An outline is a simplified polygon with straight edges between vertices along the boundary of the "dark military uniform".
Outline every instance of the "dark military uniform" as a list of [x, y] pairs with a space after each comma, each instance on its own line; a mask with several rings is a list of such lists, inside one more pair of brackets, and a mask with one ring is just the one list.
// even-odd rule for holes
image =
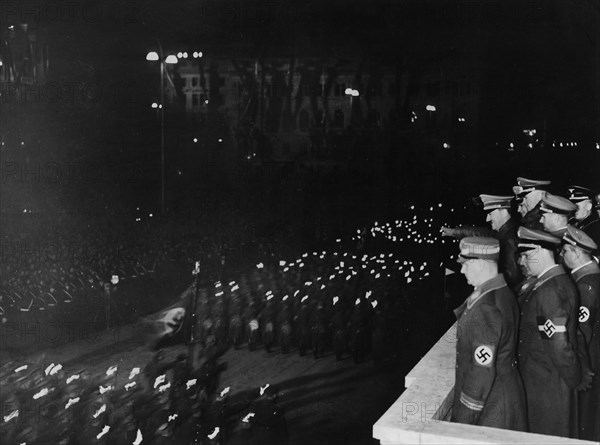
[[533, 276], [528, 276], [516, 287], [516, 293], [520, 302], [528, 298], [531, 294], [537, 281], [537, 277]]
[[600, 246], [600, 220], [594, 213], [594, 212], [584, 220], [576, 222], [574, 225], [577, 228], [584, 231], [596, 244], [596, 245]]
[[579, 401], [579, 439], [600, 441], [600, 383], [599, 379], [600, 373], [600, 269], [595, 262], [591, 261], [571, 274], [575, 281], [580, 296], [579, 319], [579, 329], [582, 334], [580, 338], [584, 344], [579, 346], [584, 348], [589, 360], [589, 365], [596, 376], [592, 383], [592, 387], [586, 391], [578, 393]]
[[287, 424], [284, 411], [272, 398], [264, 397], [260, 397], [252, 403], [250, 410], [256, 414], [252, 421], [252, 434], [250, 442], [251, 445], [285, 445], [289, 443], [289, 436]]
[[364, 307], [369, 304], [363, 300], [359, 305], [355, 305], [351, 317], [351, 348], [354, 362], [357, 363], [362, 362], [368, 352], [369, 346], [370, 333], [368, 330], [368, 314]]
[[457, 334], [456, 377], [452, 415], [452, 420], [457, 422], [524, 431], [526, 430], [526, 408], [524, 391], [516, 365], [516, 329], [518, 322], [518, 310], [516, 299], [502, 275], [498, 275], [486, 282], [463, 303], [455, 312], [458, 319]]
[[308, 305], [302, 304], [294, 320], [295, 323], [294, 330], [296, 334], [296, 339], [298, 343], [299, 351], [300, 355], [303, 355], [310, 344], [310, 322], [309, 324], [310, 315]]
[[334, 313], [329, 324], [333, 334], [333, 346], [336, 357], [336, 360], [341, 360], [348, 347], [348, 320], [345, 313], [339, 304], [334, 306]]
[[588, 188], [575, 185], [571, 185], [568, 189], [570, 193], [569, 199], [575, 204], [589, 200], [592, 205], [591, 213], [584, 219], [579, 221], [573, 220], [570, 224], [574, 226], [574, 227], [583, 231], [595, 242], [596, 246], [600, 246], [600, 222], [598, 214], [593, 208], [595, 192]]
[[500, 270], [503, 274], [510, 288], [515, 289], [523, 278], [520, 268], [517, 261], [518, 254], [517, 252], [518, 236], [517, 238], [518, 223], [515, 219], [511, 218], [499, 229], [496, 236], [500, 244], [500, 256], [498, 264]]
[[574, 285], [561, 266], [554, 265], [539, 277], [531, 293], [527, 292], [520, 300], [521, 314], [518, 351], [520, 368], [526, 392], [530, 431], [534, 433], [571, 437], [576, 435], [576, 412], [574, 408], [576, 395], [573, 389], [580, 383], [581, 369], [577, 353], [576, 334], [579, 304], [577, 292]]
[[277, 323], [279, 327], [278, 340], [281, 347], [282, 352], [285, 353], [289, 352], [291, 342], [292, 330], [292, 317], [289, 309], [286, 303], [284, 301], [280, 310], [277, 315]]

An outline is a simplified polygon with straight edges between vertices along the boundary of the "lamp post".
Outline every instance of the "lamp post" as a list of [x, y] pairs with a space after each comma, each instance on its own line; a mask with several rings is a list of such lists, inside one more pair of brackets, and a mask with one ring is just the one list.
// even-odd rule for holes
[[111, 300], [112, 286], [116, 286], [119, 281], [119, 275], [112, 275], [111, 278], [110, 283], [105, 283], [104, 287], [105, 293], [105, 308], [106, 330], [109, 331], [110, 329], [110, 320], [111, 304]]
[[194, 293], [192, 296], [190, 307], [190, 336], [188, 350], [188, 362], [192, 369], [195, 369], [197, 357], [198, 342], [195, 335], [197, 327], [196, 328], [197, 323], [196, 312], [198, 301], [200, 282], [200, 261], [195, 261], [195, 267], [192, 273], [194, 277]]
[[346, 88], [344, 93], [346, 94], [344, 95], [350, 96], [350, 122], [351, 126], [354, 123], [355, 119], [354, 117], [355, 113], [354, 109], [355, 107], [353, 98], [359, 96], [360, 94], [358, 90], [351, 88]]
[[165, 63], [171, 64], [175, 64], [178, 62], [176, 56], [170, 55], [165, 58], [164, 59], [162, 46], [158, 40], [156, 40], [159, 50], [158, 54], [154, 51], [148, 52], [146, 56], [146, 60], [151, 61], [160, 61], [160, 102], [159, 107], [161, 139], [161, 198], [160, 202], [161, 214], [164, 214], [165, 202], [165, 165], [164, 146], [165, 142], [164, 133], [164, 77]]

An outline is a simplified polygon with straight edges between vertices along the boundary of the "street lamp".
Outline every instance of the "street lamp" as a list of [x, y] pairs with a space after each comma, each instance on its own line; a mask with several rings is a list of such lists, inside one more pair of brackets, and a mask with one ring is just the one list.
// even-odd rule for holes
[[344, 92], [346, 96], [350, 96], [350, 111], [351, 115], [350, 119], [351, 125], [354, 121], [354, 116], [355, 114], [354, 107], [355, 109], [353, 97], [359, 97], [360, 95], [359, 91], [355, 89], [351, 88], [346, 88]]
[[164, 102], [164, 70], [165, 63], [170, 64], [175, 64], [178, 62], [176, 56], [170, 55], [165, 58], [164, 59], [162, 46], [158, 40], [156, 40], [159, 49], [159, 53], [152, 51], [147, 53], [146, 58], [147, 61], [160, 61], [160, 103], [158, 107], [160, 115], [161, 141], [161, 214], [164, 214], [165, 202], [165, 172], [164, 149], [164, 109], [162, 105]]

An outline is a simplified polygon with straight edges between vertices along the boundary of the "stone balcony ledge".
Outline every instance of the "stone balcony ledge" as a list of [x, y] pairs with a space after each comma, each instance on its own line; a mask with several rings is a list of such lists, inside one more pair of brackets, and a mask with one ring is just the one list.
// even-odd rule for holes
[[599, 445], [594, 442], [493, 428], [454, 423], [449, 422], [452, 405], [454, 385], [455, 362], [456, 325], [455, 323], [405, 377], [406, 390], [373, 426], [373, 437], [379, 440], [382, 445], [411, 444], [562, 444]]

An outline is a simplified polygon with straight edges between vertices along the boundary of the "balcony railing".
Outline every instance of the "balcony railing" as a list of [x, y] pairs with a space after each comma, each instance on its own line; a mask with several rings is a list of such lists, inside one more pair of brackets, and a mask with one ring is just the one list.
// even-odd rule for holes
[[456, 323], [454, 324], [413, 369], [405, 377], [405, 391], [373, 426], [373, 437], [379, 440], [381, 445], [412, 444], [581, 444], [598, 444], [594, 442], [493, 428], [454, 423], [449, 422], [452, 406], [455, 372]]

